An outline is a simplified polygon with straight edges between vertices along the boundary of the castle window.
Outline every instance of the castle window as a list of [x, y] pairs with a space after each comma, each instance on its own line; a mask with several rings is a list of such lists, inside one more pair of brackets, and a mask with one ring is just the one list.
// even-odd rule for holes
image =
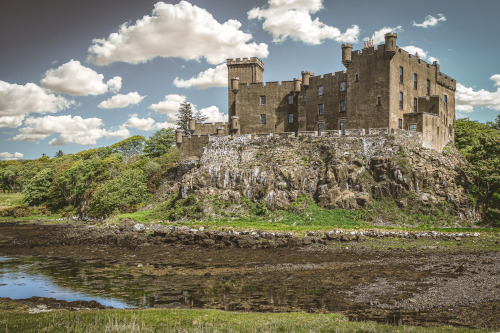
[[321, 136], [321, 135], [324, 130], [324, 123], [319, 123], [318, 126], [318, 135]]
[[427, 95], [430, 95], [430, 80], [427, 80], [426, 85], [426, 89], [427, 89], [426, 91]]
[[414, 98], [414, 112], [418, 112], [418, 99], [416, 98]]
[[414, 89], [417, 89], [418, 87], [418, 76], [415, 72], [414, 74]]
[[444, 96], [444, 101], [447, 105], [448, 102], [448, 98], [447, 97], [449, 96], [445, 95]]
[[381, 96], [377, 97], [377, 105], [380, 106], [381, 104], [381, 97], [379, 97]]
[[266, 96], [260, 96], [260, 105], [266, 105]]
[[403, 67], [399, 67], [399, 82], [402, 83], [403, 83]]
[[411, 132], [416, 132], [417, 126], [417, 124], [409, 124], [408, 130]]
[[294, 122], [294, 118], [292, 113], [289, 113], [288, 116], [288, 123], [292, 123]]
[[346, 119], [341, 119], [340, 122], [340, 127], [341, 135], [345, 135], [346, 127]]
[[294, 103], [293, 98], [294, 100], [293, 95], [289, 95], [288, 98], [288, 104], [293, 104]]
[[319, 111], [319, 115], [323, 115], [324, 113], [324, 104], [319, 104], [318, 107]]
[[440, 133], [439, 129], [439, 125], [437, 128], [437, 135], [438, 137]]
[[399, 95], [399, 108], [402, 109], [403, 109], [403, 92], [400, 92]]
[[346, 91], [346, 82], [344, 81], [342, 81], [340, 85], [340, 89], [343, 93], [344, 92]]
[[265, 125], [266, 123], [266, 116], [265, 114], [261, 114], [260, 117], [261, 121], [261, 125]]
[[307, 96], [305, 95], [303, 95], [303, 102], [305, 103], [307, 100]]
[[318, 87], [318, 94], [319, 96], [323, 96], [324, 92], [324, 89], [322, 85]]
[[357, 72], [355, 75], [355, 82], [359, 82], [359, 75]]
[[402, 129], [403, 125], [403, 123], [402, 119], [398, 119], [398, 128], [401, 129]]
[[340, 112], [346, 112], [346, 102], [345, 100], [341, 100], [340, 103]]

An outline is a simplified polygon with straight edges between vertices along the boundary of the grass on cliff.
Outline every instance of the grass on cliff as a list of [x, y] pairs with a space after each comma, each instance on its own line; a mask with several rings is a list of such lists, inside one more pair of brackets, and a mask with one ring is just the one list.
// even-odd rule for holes
[[340, 314], [314, 314], [298, 312], [286, 313], [258, 313], [228, 312], [216, 310], [167, 310], [150, 309], [146, 310], [106, 310], [69, 312], [61, 310], [50, 312], [28, 314], [24, 311], [9, 310], [0, 312], [0, 329], [5, 332], [126, 332], [130, 333], [149, 332], [481, 332], [477, 330], [449, 326], [441, 327], [394, 326], [386, 324], [378, 324], [374, 322], [351, 322], [344, 316]]
[[[470, 225], [460, 224], [458, 220], [451, 215], [452, 209], [447, 203], [424, 206], [410, 196], [402, 198], [399, 203], [390, 198], [382, 198], [378, 200], [374, 200], [368, 209], [349, 210], [340, 208], [330, 209], [321, 208], [312, 198], [305, 196], [300, 197], [284, 209], [272, 211], [268, 209], [264, 201], [254, 203], [245, 197], [236, 204], [232, 204], [217, 197], [205, 198], [200, 200], [191, 195], [185, 198], [172, 197], [154, 208], [153, 210], [120, 215], [115, 218], [116, 223], [123, 218], [128, 218], [140, 222], [147, 223], [153, 220], [165, 222], [169, 224], [181, 224], [189, 226], [203, 226], [211, 228], [221, 228], [230, 227], [240, 229], [255, 229], [282, 231], [328, 230], [334, 228], [352, 229], [357, 228], [377, 228], [390, 229], [452, 231], [462, 232], [470, 231]], [[493, 231], [487, 228], [481, 228], [481, 231]], [[404, 201], [404, 207], [399, 206]]]

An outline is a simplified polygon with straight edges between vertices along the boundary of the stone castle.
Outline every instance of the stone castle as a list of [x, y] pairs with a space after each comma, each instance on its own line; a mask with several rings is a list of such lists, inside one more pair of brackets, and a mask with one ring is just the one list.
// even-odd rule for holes
[[263, 83], [264, 64], [258, 58], [228, 59], [228, 123], [197, 123], [192, 119], [189, 125], [190, 135], [186, 135], [181, 131], [177, 132], [177, 143], [180, 149], [180, 160], [200, 159], [207, 145], [214, 136], [225, 136], [230, 139], [243, 135], [260, 135], [295, 137], [302, 135], [315, 136], [358, 136], [415, 132], [417, 140], [422, 147], [441, 152], [445, 145], [454, 140], [455, 118], [455, 99], [456, 81], [440, 72], [439, 63], [429, 64], [419, 58], [418, 54], [411, 55], [396, 45], [397, 34], [389, 33], [385, 35], [385, 44], [375, 47], [369, 41], [361, 51], [353, 51], [350, 44], [342, 44], [342, 63], [347, 69], [333, 74], [315, 75], [308, 71], [302, 71], [302, 77], [289, 81]]

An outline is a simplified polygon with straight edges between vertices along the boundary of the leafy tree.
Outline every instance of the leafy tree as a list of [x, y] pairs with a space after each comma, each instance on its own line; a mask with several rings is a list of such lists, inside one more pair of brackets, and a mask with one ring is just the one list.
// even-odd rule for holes
[[177, 120], [176, 124], [178, 128], [183, 130], [186, 135], [190, 135], [189, 126], [189, 122], [193, 117], [192, 107], [190, 103], [186, 102], [183, 102], [180, 107], [177, 114], [176, 113]]
[[124, 156], [126, 160], [134, 156], [142, 154], [144, 146], [146, 139], [142, 136], [137, 135], [130, 137], [121, 141], [110, 146], [114, 151]]
[[64, 153], [62, 150], [58, 150], [55, 154], [54, 157], [56, 158], [61, 157], [65, 154]]
[[476, 121], [472, 121], [466, 118], [457, 120], [456, 125], [456, 133], [455, 143], [457, 147], [468, 161], [468, 172], [473, 178], [473, 191], [479, 195], [479, 200], [482, 205], [481, 210], [484, 215], [488, 214], [493, 197], [500, 191], [500, 133], [495, 124], [491, 123], [483, 124]]
[[94, 193], [90, 206], [90, 212], [93, 216], [104, 217], [108, 216], [113, 213], [122, 211], [133, 210], [135, 206], [150, 199], [151, 195], [148, 193], [146, 183], [146, 178], [142, 170], [135, 169], [131, 169], [126, 171], [121, 175], [100, 185]]
[[67, 205], [70, 205], [76, 208], [86, 206], [86, 195], [91, 194], [98, 185], [103, 182], [113, 178], [120, 174], [123, 170], [124, 166], [122, 164], [123, 160], [122, 156], [117, 154], [103, 159], [97, 157], [90, 159], [77, 161], [64, 171], [59, 174], [54, 180], [50, 188], [50, 206], [57, 208], [61, 208]]
[[173, 149], [175, 149], [176, 138], [175, 137], [176, 135], [174, 129], [160, 129], [149, 138], [145, 143], [144, 147], [144, 151], [148, 156], [153, 157], [157, 157], [165, 154], [169, 152]]
[[30, 205], [39, 205], [43, 203], [48, 199], [49, 193], [49, 188], [51, 184], [53, 171], [52, 168], [45, 168], [35, 175], [27, 185], [23, 192], [24, 196], [24, 201]]
[[4, 192], [7, 191], [14, 191], [19, 188], [18, 175], [19, 177], [19, 168], [17, 165], [11, 164], [0, 169], [0, 184], [1, 188]]

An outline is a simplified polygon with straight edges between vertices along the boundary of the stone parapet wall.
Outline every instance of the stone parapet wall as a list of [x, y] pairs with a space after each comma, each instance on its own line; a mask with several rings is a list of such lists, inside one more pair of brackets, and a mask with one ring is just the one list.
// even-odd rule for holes
[[340, 131], [324, 131], [320, 136], [314, 131], [294, 133], [266, 134], [250, 134], [230, 136], [209, 136], [207, 144], [203, 152], [200, 163], [215, 166], [230, 166], [256, 159], [256, 164], [260, 155], [265, 154], [269, 163], [282, 165], [299, 163], [302, 158], [312, 159], [319, 158], [320, 150], [328, 150], [330, 154], [339, 158], [347, 156], [363, 159], [368, 158], [374, 155], [383, 156], [397, 152], [400, 146], [407, 148], [422, 148], [422, 133], [395, 129], [380, 128], [382, 129], [370, 129], [368, 133], [363, 130], [347, 130], [345, 135], [340, 135]]

